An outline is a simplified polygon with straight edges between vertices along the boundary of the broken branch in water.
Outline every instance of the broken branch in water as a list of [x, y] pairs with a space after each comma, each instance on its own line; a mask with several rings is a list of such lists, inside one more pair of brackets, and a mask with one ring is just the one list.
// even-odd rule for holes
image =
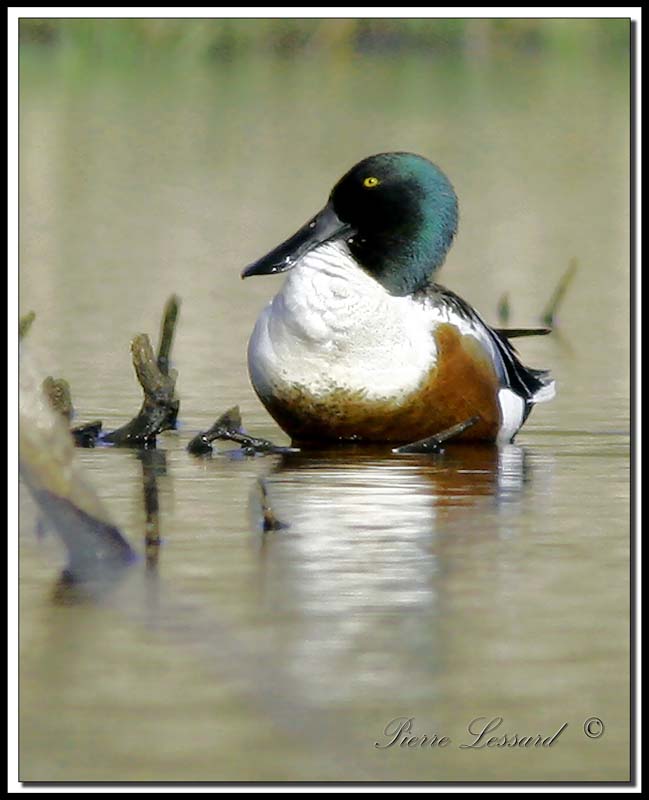
[[578, 267], [578, 262], [576, 258], [572, 258], [567, 269], [561, 278], [540, 318], [543, 324], [552, 327], [555, 325], [557, 311], [570, 285], [573, 281]]
[[[570, 259], [569, 265], [559, 281], [551, 297], [540, 316], [544, 328], [532, 328], [496, 329], [498, 333], [509, 339], [523, 336], [544, 335], [551, 332], [555, 326], [558, 309], [569, 287], [573, 281], [578, 267], [577, 258]], [[508, 323], [511, 311], [509, 295], [505, 292], [498, 301], [497, 312], [499, 323], [504, 325]]]
[[64, 379], [54, 379], [51, 375], [45, 378], [42, 384], [43, 391], [54, 411], [58, 412], [69, 422], [73, 415], [73, 408], [70, 389], [68, 382]]
[[187, 447], [188, 451], [195, 455], [207, 454], [213, 451], [211, 444], [216, 439], [233, 441], [240, 444], [244, 454], [249, 455], [260, 453], [278, 453], [297, 452], [296, 448], [287, 447], [276, 445], [271, 441], [251, 436], [243, 430], [239, 406], [231, 408], [219, 417], [209, 430], [200, 433], [191, 440]]
[[[42, 388], [44, 393], [54, 411], [59, 412], [68, 424], [71, 420], [74, 412], [69, 384], [66, 380], [53, 378], [49, 376], [43, 381]], [[70, 428], [70, 432], [76, 446], [87, 448], [94, 447], [102, 429], [102, 423], [99, 419]]]
[[497, 311], [498, 315], [498, 319], [501, 324], [508, 324], [510, 317], [510, 307], [509, 296], [506, 291], [501, 297], [498, 303]]
[[169, 361], [171, 348], [173, 341], [180, 303], [179, 299], [176, 295], [172, 295], [166, 302], [161, 325], [160, 338], [157, 359], [158, 369], [165, 375], [169, 375]]
[[430, 437], [392, 449], [392, 453], [403, 454], [432, 453], [437, 453], [441, 452], [442, 444], [458, 436], [471, 427], [479, 421], [479, 416], [474, 416], [464, 421], [450, 427]]
[[242, 451], [247, 455], [277, 453], [284, 453], [299, 452], [298, 448], [276, 445], [272, 441], [251, 436], [242, 430], [240, 431], [225, 431], [219, 438], [226, 440], [230, 440], [240, 444]]
[[97, 440], [101, 433], [102, 427], [102, 420], [95, 420], [72, 428], [71, 427], [70, 432], [74, 440], [76, 446], [87, 448], [91, 448], [95, 446]]
[[174, 428], [180, 403], [175, 396], [176, 370], [170, 370], [166, 375], [160, 369], [147, 334], [139, 334], [132, 340], [131, 349], [135, 371], [144, 393], [144, 401], [139, 413], [128, 423], [120, 428], [105, 435], [102, 441], [118, 445], [151, 447], [155, 446], [157, 433]]
[[211, 453], [213, 450], [211, 444], [214, 440], [222, 438], [229, 433], [241, 430], [242, 422], [239, 407], [235, 406], [223, 413], [209, 429], [196, 435], [188, 444], [187, 449], [190, 453], [197, 455]]
[[[54, 411], [59, 413], [69, 425], [74, 413], [69, 383], [64, 379], [57, 379], [49, 376], [41, 383], [41, 388], [50, 405]], [[82, 447], [94, 447], [102, 427], [102, 421], [97, 420], [77, 426], [70, 429], [75, 445]], [[36, 316], [33, 311], [21, 318], [19, 325], [19, 338], [25, 336]]]
[[[166, 303], [163, 315], [158, 353], [155, 357], [148, 336], [140, 334], [130, 343], [136, 374], [144, 392], [144, 402], [137, 416], [121, 428], [103, 436], [102, 441], [118, 445], [155, 446], [157, 432], [175, 428], [180, 401], [175, 397], [176, 372], [169, 369], [169, 360], [178, 314], [180, 302], [176, 295], [172, 295]], [[55, 379], [48, 375], [41, 386], [53, 409], [63, 415], [68, 422], [72, 419], [73, 409], [69, 384], [63, 379]], [[75, 427], [70, 430], [76, 446], [93, 447], [101, 434], [102, 423], [99, 419]], [[19, 337], [25, 336], [35, 317], [34, 312], [30, 312], [19, 320]]]

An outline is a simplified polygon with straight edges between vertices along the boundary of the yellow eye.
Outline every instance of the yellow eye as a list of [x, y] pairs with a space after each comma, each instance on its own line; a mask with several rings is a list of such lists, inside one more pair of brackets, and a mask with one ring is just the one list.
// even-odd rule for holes
[[368, 188], [372, 188], [376, 186], [380, 183], [379, 179], [373, 176], [365, 178], [363, 182], [364, 187]]

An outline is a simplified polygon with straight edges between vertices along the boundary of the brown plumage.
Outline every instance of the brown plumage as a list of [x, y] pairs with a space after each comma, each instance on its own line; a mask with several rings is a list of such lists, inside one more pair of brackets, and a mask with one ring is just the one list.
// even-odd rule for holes
[[434, 331], [438, 354], [436, 363], [416, 390], [399, 402], [392, 400], [368, 400], [364, 392], [335, 389], [328, 394], [316, 397], [298, 383], [289, 388], [278, 389], [263, 399], [268, 411], [297, 444], [329, 439], [376, 442], [403, 443], [427, 437], [477, 414], [481, 420], [457, 438], [467, 440], [495, 440], [501, 423], [498, 396], [500, 384], [490, 355], [474, 336], [464, 335], [452, 324], [440, 324]]

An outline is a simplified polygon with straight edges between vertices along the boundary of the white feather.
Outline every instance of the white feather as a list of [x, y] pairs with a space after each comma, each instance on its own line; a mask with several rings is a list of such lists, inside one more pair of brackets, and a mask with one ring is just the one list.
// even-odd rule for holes
[[322, 246], [309, 253], [289, 272], [282, 288], [260, 315], [249, 343], [248, 358], [251, 378], [256, 389], [263, 396], [279, 385], [299, 384], [316, 395], [338, 388], [364, 392], [368, 399], [397, 398], [412, 392], [435, 364], [436, 346], [432, 332], [434, 325], [430, 310], [410, 297], [394, 297], [356, 264], [344, 244], [336, 243]]
[[522, 425], [525, 408], [525, 404], [524, 400], [510, 389], [506, 388], [501, 388], [498, 393], [498, 398], [501, 414], [501, 424], [496, 441], [500, 444], [506, 444], [510, 443], [513, 437]]
[[555, 381], [553, 380], [548, 383], [543, 385], [534, 395], [532, 398], [532, 402], [537, 403], [546, 402], [553, 399], [556, 394], [556, 390]]

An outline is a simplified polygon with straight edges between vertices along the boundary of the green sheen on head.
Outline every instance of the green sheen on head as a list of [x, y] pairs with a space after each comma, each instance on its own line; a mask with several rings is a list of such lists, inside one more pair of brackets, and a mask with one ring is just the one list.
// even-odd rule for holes
[[438, 167], [423, 157], [409, 153], [386, 153], [368, 157], [354, 166], [336, 185], [332, 191], [330, 201], [337, 216], [357, 232], [348, 239], [348, 246], [358, 263], [393, 295], [407, 295], [426, 285], [434, 273], [443, 263], [457, 230], [458, 220], [458, 207], [456, 194], [449, 180]]

